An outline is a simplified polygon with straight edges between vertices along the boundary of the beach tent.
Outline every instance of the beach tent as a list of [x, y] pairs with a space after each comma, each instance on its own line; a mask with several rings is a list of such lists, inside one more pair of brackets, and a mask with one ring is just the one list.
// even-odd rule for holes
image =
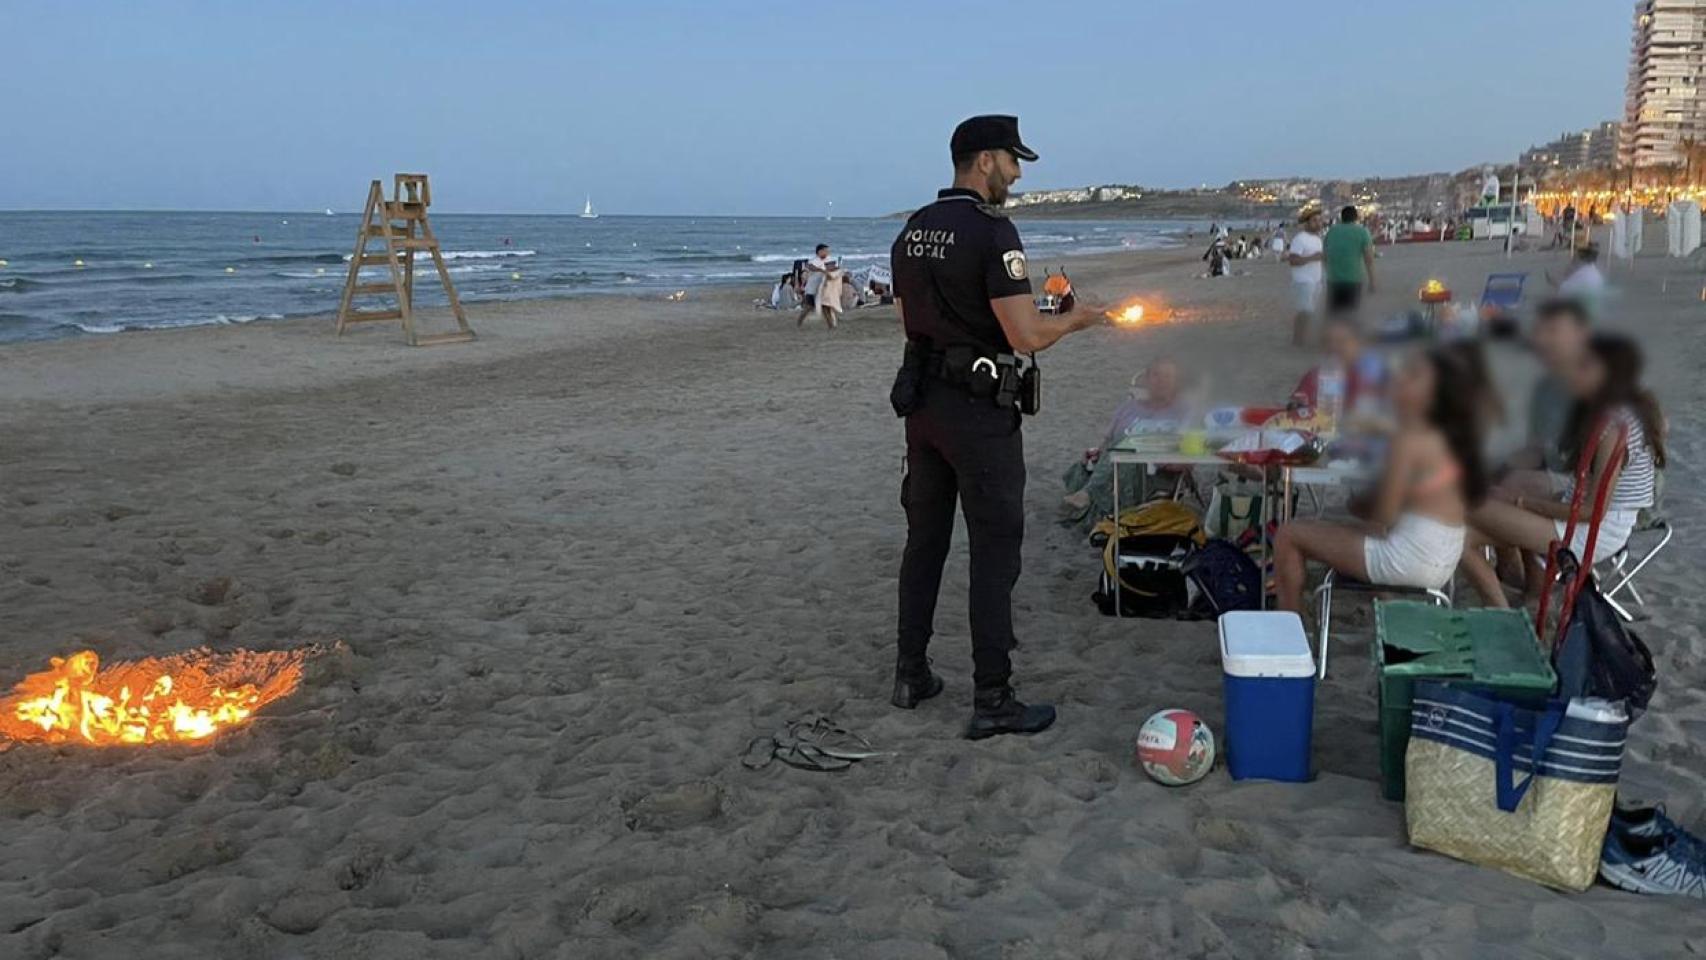
[[1618, 213], [1612, 223], [1611, 237], [1612, 255], [1626, 259], [1632, 259], [1641, 248], [1643, 239], [1643, 228], [1644, 212], [1639, 206], [1626, 211]]
[[1668, 252], [1671, 257], [1687, 257], [1701, 246], [1701, 210], [1699, 205], [1691, 201], [1677, 201], [1668, 206], [1666, 216], [1668, 239]]

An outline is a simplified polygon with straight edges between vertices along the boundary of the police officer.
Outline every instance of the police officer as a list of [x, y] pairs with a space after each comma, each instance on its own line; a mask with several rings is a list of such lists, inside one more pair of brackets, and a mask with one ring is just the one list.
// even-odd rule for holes
[[901, 490], [909, 531], [900, 572], [897, 664], [892, 703], [906, 710], [941, 692], [944, 683], [930, 668], [927, 651], [944, 563], [950, 546], [956, 500], [963, 506], [970, 543], [970, 625], [974, 654], [974, 710], [967, 737], [1042, 731], [1055, 721], [1054, 707], [1017, 701], [1010, 683], [1010, 651], [1015, 645], [1010, 596], [1020, 571], [1025, 469], [1020, 412], [1034, 413], [1041, 396], [1033, 355], [1068, 334], [1100, 322], [1100, 312], [1083, 307], [1062, 317], [1044, 318], [1035, 307], [1024, 250], [1016, 229], [1000, 209], [1021, 173], [1020, 161], [1035, 161], [1038, 155], [1022, 143], [1015, 116], [973, 116], [957, 126], [950, 141], [955, 184], [910, 218], [891, 249], [895, 293], [908, 341], [906, 358], [890, 396], [898, 415], [905, 417], [908, 468]]

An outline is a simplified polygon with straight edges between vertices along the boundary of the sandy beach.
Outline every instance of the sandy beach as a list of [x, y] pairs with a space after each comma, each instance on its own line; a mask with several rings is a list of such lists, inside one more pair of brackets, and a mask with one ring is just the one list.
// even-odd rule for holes
[[[101, 750], [27, 745], [0, 752], [0, 958], [152, 958], [764, 958], [1497, 957], [1675, 957], [1706, 953], [1706, 917], [1691, 900], [1643, 898], [1600, 886], [1575, 897], [1406, 846], [1403, 807], [1380, 799], [1367, 604], [1342, 602], [1331, 675], [1317, 695], [1314, 783], [1233, 783], [1222, 770], [1183, 790], [1158, 786], [1130, 763], [1136, 729], [1153, 710], [1182, 705], [1222, 728], [1219, 661], [1213, 624], [1103, 619], [1089, 601], [1100, 561], [1076, 532], [1055, 522], [1059, 472], [1098, 436], [1136, 369], [1161, 352], [1215, 375], [1214, 395], [1232, 402], [1281, 402], [1312, 356], [1288, 345], [1287, 276], [1271, 259], [1210, 282], [1193, 248], [1073, 260], [1078, 285], [1109, 300], [1143, 292], [1176, 308], [1174, 323], [1087, 332], [1044, 354], [1047, 407], [1026, 425], [1028, 527], [1016, 604], [1019, 693], [1059, 704], [1060, 723], [1036, 738], [958, 739], [971, 700], [963, 534], [949, 563], [932, 652], [948, 693], [911, 713], [890, 708], [903, 434], [885, 399], [902, 341], [892, 309], [858, 310], [834, 333], [749, 305], [758, 289], [693, 289], [683, 303], [618, 297], [471, 306], [476, 344], [413, 350], [380, 324], [336, 340], [328, 317], [0, 347], [0, 684], [81, 647], [113, 660], [187, 649], [327, 645], [300, 691], [210, 745]], [[1612, 265], [1616, 318], [1640, 334], [1673, 431], [1666, 510], [1683, 532], [1643, 579], [1652, 618], [1638, 627], [1660, 666], [1659, 695], [1633, 730], [1621, 789], [1698, 828], [1706, 808], [1706, 596], [1700, 589], [1706, 509], [1701, 279], [1671, 260]], [[830, 714], [896, 755], [831, 775], [739, 765], [747, 741], [811, 711]], [[1469, 296], [1507, 263], [1491, 243], [1383, 248], [1377, 309], [1397, 308], [1431, 275]], [[1562, 258], [1533, 252], [1513, 261], [1533, 282]]]

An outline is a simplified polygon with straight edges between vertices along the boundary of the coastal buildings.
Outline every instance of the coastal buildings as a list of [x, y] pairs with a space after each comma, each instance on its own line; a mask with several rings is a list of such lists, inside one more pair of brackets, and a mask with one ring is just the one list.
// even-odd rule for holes
[[1114, 184], [1091, 187], [1039, 190], [1013, 194], [1005, 204], [1010, 207], [1020, 207], [1044, 204], [1072, 204], [1141, 199], [1145, 194], [1144, 187]]
[[1532, 147], [1521, 155], [1520, 162], [1525, 171], [1559, 170], [1568, 172], [1586, 169], [1612, 167], [1618, 162], [1618, 150], [1621, 137], [1621, 125], [1616, 121], [1605, 121], [1593, 127], [1578, 131], [1561, 134], [1559, 138], [1540, 146]]
[[1621, 164], [1640, 168], [1682, 164], [1688, 146], [1706, 141], [1706, 95], [1701, 81], [1706, 73], [1706, 0], [1638, 0], [1635, 9], [1623, 128], [1618, 153]]

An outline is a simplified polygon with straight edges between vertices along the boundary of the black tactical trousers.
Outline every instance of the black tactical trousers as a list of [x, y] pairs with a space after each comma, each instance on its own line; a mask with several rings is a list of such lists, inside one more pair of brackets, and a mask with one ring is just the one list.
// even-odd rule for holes
[[1026, 474], [1018, 410], [997, 408], [989, 399], [979, 399], [939, 381], [931, 381], [921, 407], [906, 419], [907, 466], [901, 498], [907, 516], [908, 534], [899, 577], [898, 647], [901, 658], [921, 661], [927, 652], [944, 565], [952, 539], [956, 499], [962, 504], [969, 536], [970, 558], [969, 616], [974, 658], [974, 681], [978, 690], [1005, 686], [1010, 678], [1010, 650], [1015, 646], [1010, 595], [1020, 573], [1020, 553], [1024, 529], [1023, 496]]

